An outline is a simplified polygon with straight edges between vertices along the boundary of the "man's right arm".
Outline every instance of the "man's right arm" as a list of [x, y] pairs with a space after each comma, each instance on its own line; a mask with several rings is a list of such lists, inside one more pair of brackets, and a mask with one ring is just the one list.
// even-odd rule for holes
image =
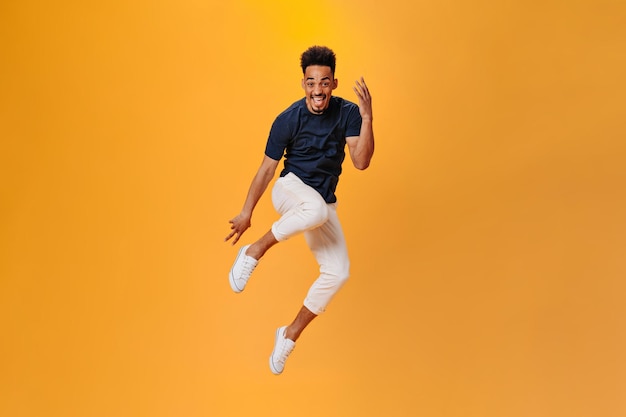
[[241, 212], [235, 217], [228, 222], [231, 223], [231, 233], [224, 239], [227, 241], [234, 237], [232, 244], [235, 245], [242, 235], [251, 225], [251, 220], [252, 214], [256, 205], [267, 188], [270, 182], [273, 178], [279, 161], [271, 158], [265, 155], [261, 165], [253, 179]]

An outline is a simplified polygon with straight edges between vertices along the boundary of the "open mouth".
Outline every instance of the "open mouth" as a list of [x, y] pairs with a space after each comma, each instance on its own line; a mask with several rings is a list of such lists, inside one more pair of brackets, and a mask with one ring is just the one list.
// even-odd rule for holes
[[312, 96], [311, 98], [314, 105], [319, 106], [323, 104], [325, 100], [326, 97], [324, 96]]

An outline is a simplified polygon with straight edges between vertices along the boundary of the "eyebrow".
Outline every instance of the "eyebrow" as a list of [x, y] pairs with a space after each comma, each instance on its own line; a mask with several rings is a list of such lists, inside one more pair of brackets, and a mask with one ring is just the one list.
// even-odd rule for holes
[[[327, 77], [323, 77], [320, 81], [325, 80], [330, 80], [330, 77], [326, 76]], [[307, 80], [313, 80], [314, 82], [315, 78], [313, 77], [309, 77], [305, 80], [309, 81]]]

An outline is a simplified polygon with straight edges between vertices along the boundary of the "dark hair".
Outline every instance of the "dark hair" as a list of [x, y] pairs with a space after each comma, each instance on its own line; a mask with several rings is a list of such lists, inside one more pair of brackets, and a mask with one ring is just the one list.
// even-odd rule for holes
[[313, 65], [327, 66], [331, 68], [331, 71], [334, 77], [336, 59], [335, 54], [332, 50], [327, 47], [323, 46], [312, 46], [302, 53], [301, 58], [301, 66], [303, 73], [305, 72], [307, 67]]

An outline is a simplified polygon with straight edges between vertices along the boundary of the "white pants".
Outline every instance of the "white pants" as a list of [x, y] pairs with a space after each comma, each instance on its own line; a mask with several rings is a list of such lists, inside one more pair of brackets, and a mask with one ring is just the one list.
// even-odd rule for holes
[[305, 184], [294, 173], [290, 173], [285, 176], [278, 178], [272, 190], [272, 200], [275, 208], [282, 217], [272, 225], [272, 233], [278, 241], [283, 241], [299, 233], [304, 233], [305, 239], [320, 267], [320, 274], [309, 290], [303, 305], [313, 313], [318, 315], [322, 313], [333, 297], [343, 285], [349, 276], [349, 260], [345, 238], [336, 211], [336, 203], [328, 204], [316, 190]]

